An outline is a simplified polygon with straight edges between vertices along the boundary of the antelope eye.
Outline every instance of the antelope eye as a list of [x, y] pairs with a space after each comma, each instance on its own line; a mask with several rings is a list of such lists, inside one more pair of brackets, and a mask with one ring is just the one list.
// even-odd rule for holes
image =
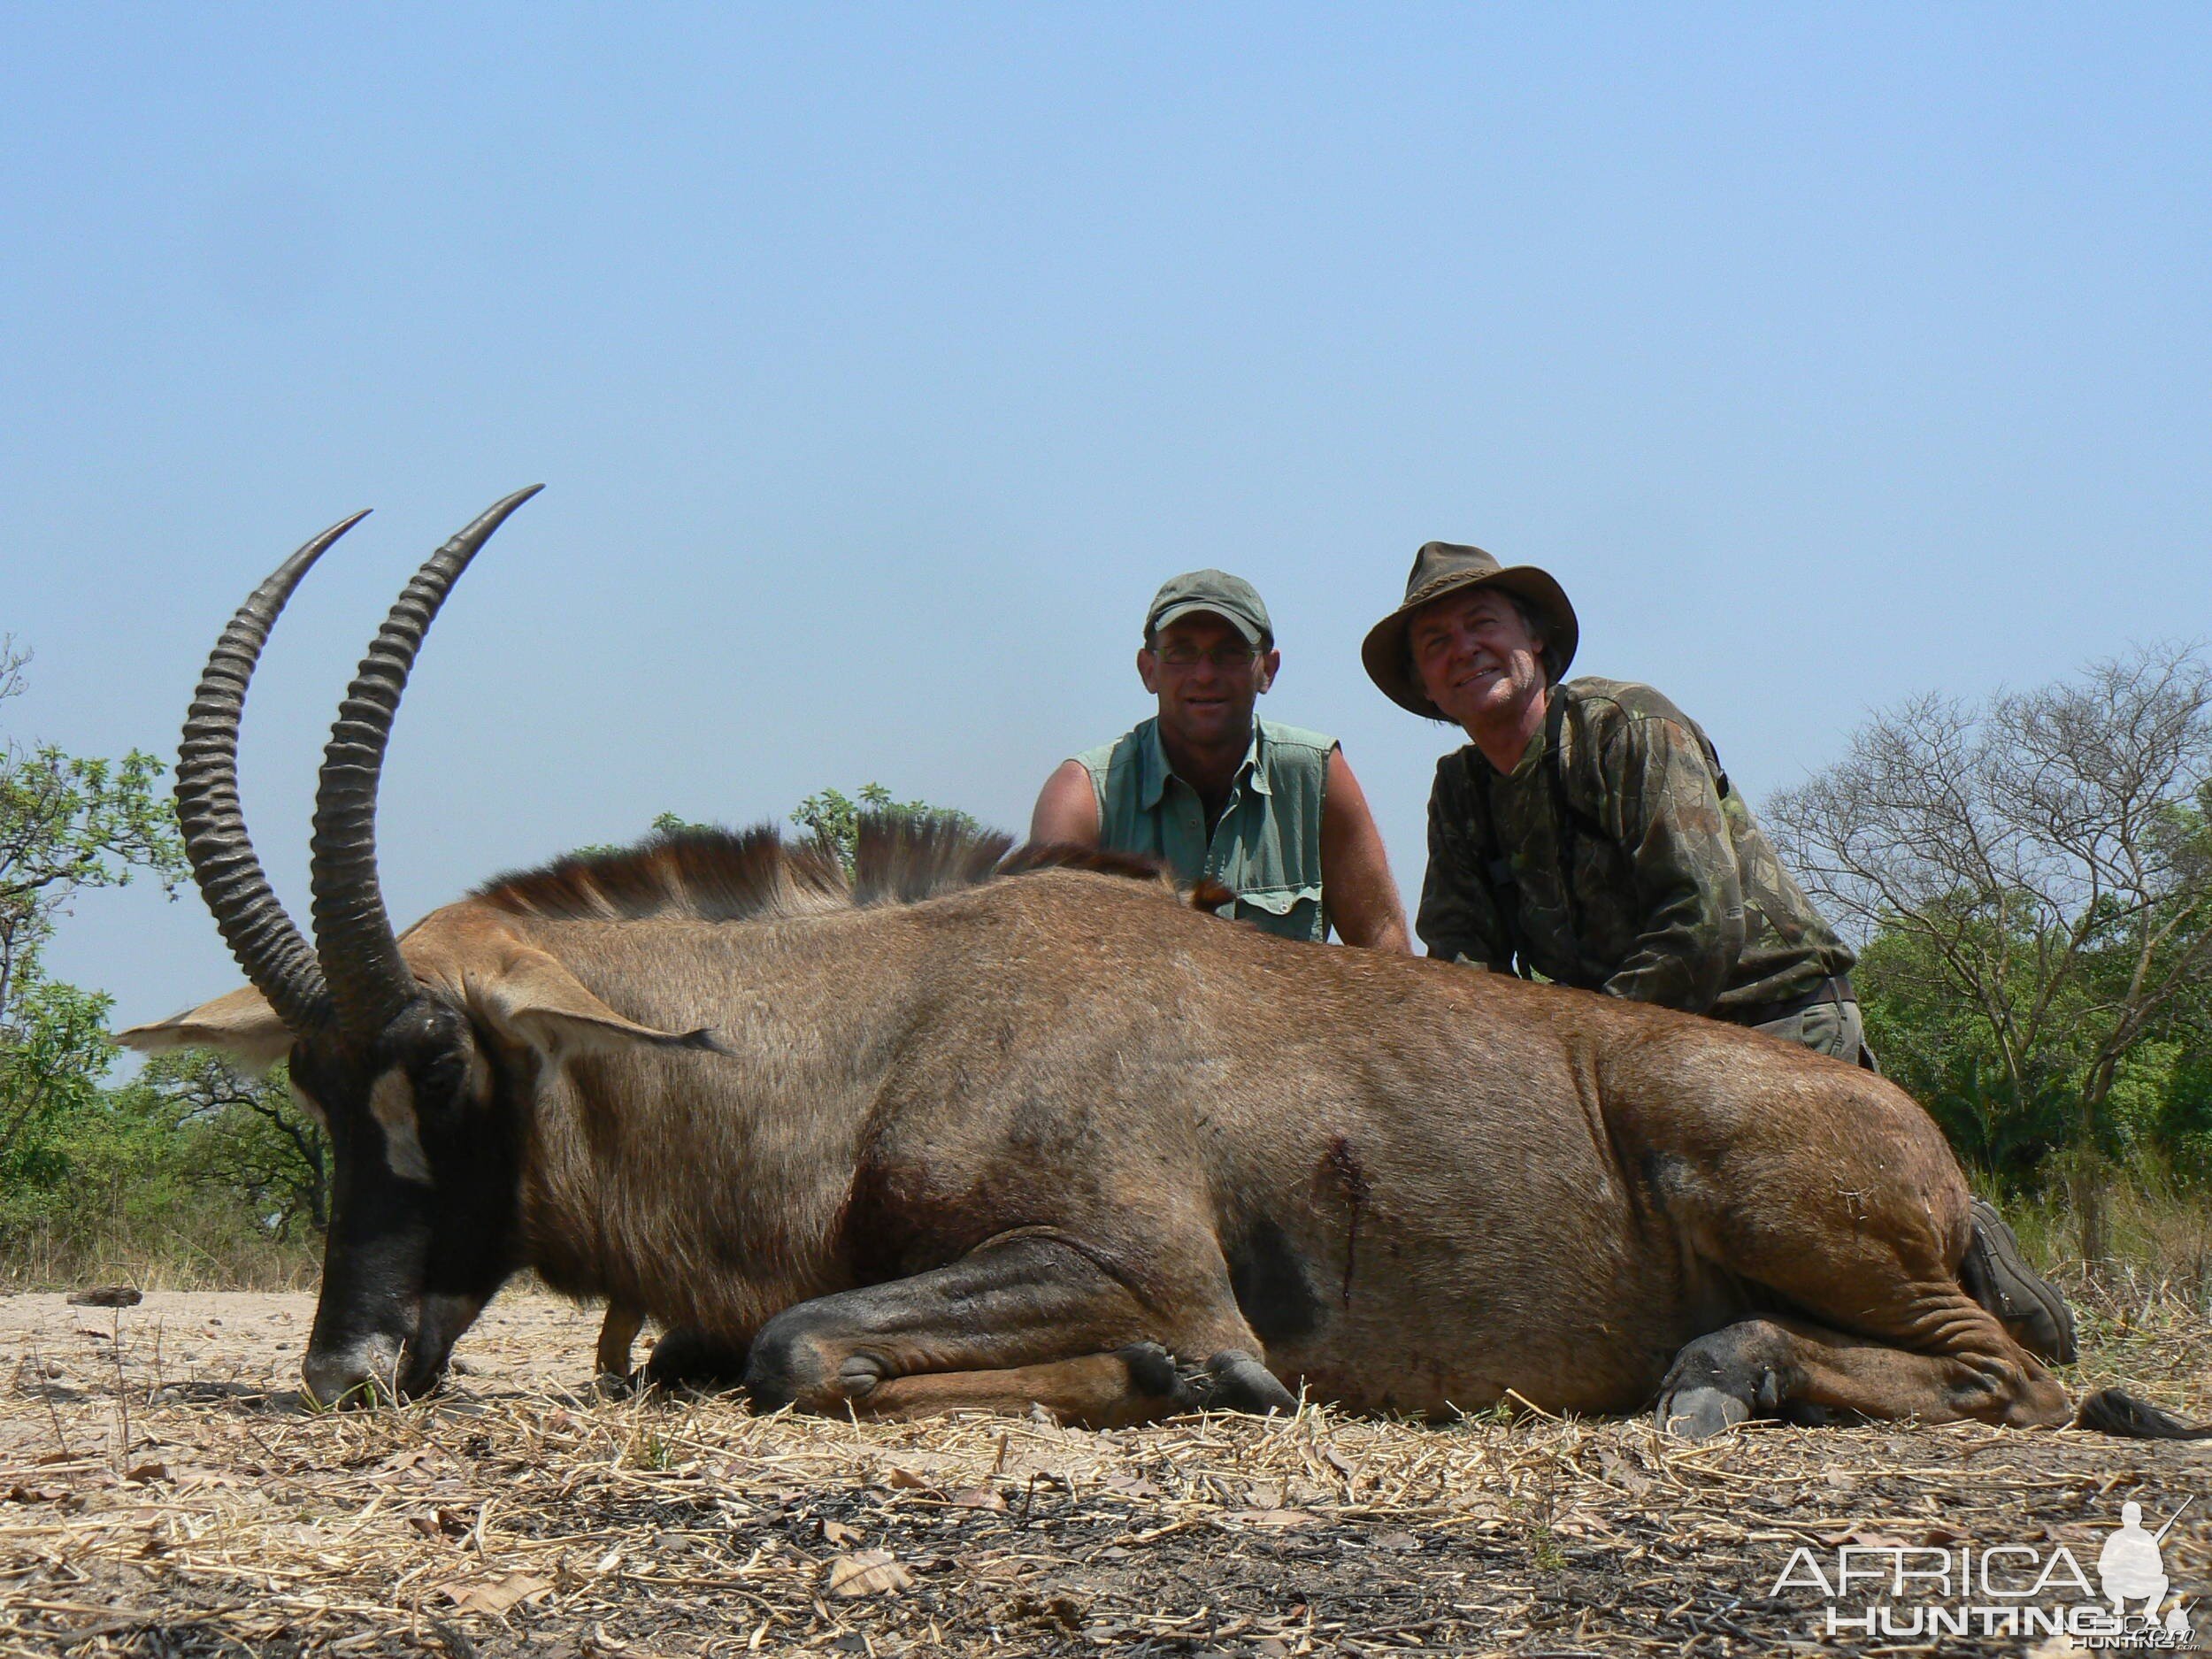
[[426, 1096], [443, 1102], [457, 1094], [465, 1081], [467, 1070], [465, 1059], [450, 1054], [441, 1056], [427, 1064], [419, 1073], [419, 1090]]

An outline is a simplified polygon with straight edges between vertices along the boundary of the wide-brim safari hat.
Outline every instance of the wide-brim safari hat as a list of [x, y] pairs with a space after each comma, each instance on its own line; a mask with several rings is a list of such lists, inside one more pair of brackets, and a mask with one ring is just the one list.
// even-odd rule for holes
[[1493, 555], [1478, 547], [1432, 541], [1420, 547], [1408, 579], [1403, 603], [1369, 632], [1362, 648], [1363, 663], [1374, 683], [1401, 706], [1429, 718], [1448, 719], [1425, 693], [1411, 660], [1407, 635], [1413, 615], [1439, 598], [1482, 584], [1502, 588], [1529, 603], [1549, 624], [1544, 658], [1552, 682], [1562, 680], [1578, 644], [1578, 622], [1565, 593], [1551, 574], [1533, 565], [1503, 566]]

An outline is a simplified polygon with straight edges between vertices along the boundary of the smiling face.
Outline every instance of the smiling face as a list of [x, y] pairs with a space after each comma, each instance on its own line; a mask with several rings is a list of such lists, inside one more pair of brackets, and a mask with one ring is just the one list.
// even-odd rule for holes
[[1138, 667], [1146, 688], [1157, 695], [1163, 741], [1202, 750], [1240, 748], [1249, 742], [1257, 696], [1271, 684], [1280, 661], [1278, 651], [1254, 647], [1233, 623], [1211, 612], [1194, 612], [1158, 628], [1151, 644], [1138, 653]]
[[1443, 714], [1477, 737], [1517, 727], [1528, 709], [1541, 697], [1548, 683], [1542, 663], [1543, 643], [1507, 594], [1494, 587], [1479, 586], [1443, 596], [1414, 615], [1407, 634], [1414, 669], [1427, 696]]

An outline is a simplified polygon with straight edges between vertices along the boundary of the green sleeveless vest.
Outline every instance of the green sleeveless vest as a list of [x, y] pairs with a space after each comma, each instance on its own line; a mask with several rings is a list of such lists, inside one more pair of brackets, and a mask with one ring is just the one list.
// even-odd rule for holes
[[1337, 741], [1325, 734], [1264, 719], [1256, 720], [1254, 738], [1210, 840], [1198, 793], [1171, 772], [1154, 719], [1146, 720], [1118, 740], [1076, 756], [1091, 777], [1097, 800], [1102, 848], [1160, 858], [1183, 883], [1211, 879], [1238, 896], [1220, 910], [1284, 937], [1320, 941], [1328, 934], [1321, 873], [1320, 833], [1327, 765]]

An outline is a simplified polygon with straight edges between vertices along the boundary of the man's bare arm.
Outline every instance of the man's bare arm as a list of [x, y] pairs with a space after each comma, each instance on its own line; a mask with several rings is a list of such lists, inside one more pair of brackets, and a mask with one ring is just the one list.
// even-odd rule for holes
[[1411, 946], [1398, 890], [1389, 871], [1383, 841], [1362, 790], [1340, 749], [1328, 760], [1320, 842], [1324, 896], [1332, 923], [1348, 944], [1410, 954]]
[[1095, 847], [1099, 844], [1100, 826], [1095, 790], [1087, 770], [1079, 762], [1070, 758], [1055, 770], [1042, 789], [1034, 808], [1029, 838], [1032, 844], [1054, 843]]

